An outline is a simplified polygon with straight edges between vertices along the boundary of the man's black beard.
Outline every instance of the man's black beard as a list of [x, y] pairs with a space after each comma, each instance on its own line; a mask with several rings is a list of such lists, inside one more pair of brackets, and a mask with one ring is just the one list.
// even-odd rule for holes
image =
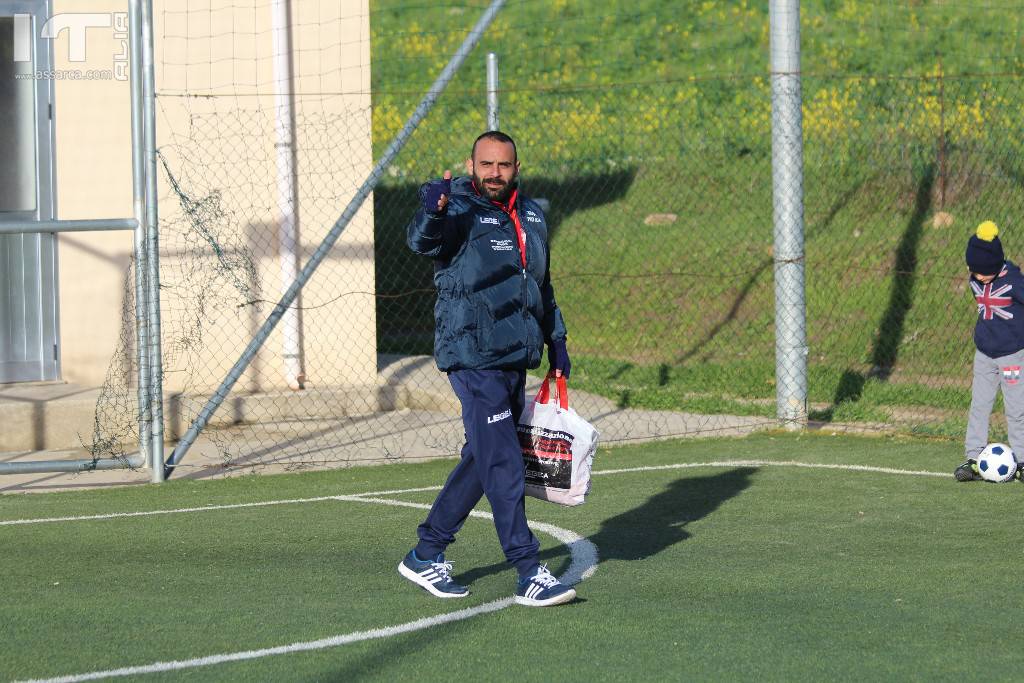
[[485, 185], [483, 179], [475, 174], [473, 174], [473, 180], [480, 193], [488, 199], [504, 204], [508, 201], [512, 194], [518, 186], [518, 176], [514, 177], [510, 182], [494, 190]]

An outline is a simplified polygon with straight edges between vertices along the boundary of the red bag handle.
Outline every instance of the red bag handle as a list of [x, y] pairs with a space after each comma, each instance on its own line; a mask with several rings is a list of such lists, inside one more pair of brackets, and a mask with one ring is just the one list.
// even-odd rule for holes
[[564, 376], [555, 377], [553, 372], [549, 372], [545, 377], [534, 402], [545, 404], [550, 402], [550, 380], [555, 379], [557, 397], [560, 408], [564, 409], [568, 409], [568, 395], [566, 378]]

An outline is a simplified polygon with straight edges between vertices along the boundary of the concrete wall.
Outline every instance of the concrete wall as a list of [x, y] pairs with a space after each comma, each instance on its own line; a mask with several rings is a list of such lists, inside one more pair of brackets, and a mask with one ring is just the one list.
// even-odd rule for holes
[[[217, 385], [282, 292], [278, 231], [273, 55], [270, 3], [265, 0], [191, 0], [187, 3], [155, 2], [158, 145], [177, 186], [160, 170], [163, 306], [165, 347], [170, 355], [165, 390], [203, 392]], [[368, 0], [339, 3], [292, 2], [297, 174], [299, 261], [304, 264], [371, 169], [369, 31]], [[128, 81], [96, 79], [56, 82], [56, 129], [58, 212], [65, 219], [132, 215], [129, 89]], [[372, 201], [368, 201], [302, 295], [302, 346], [308, 383], [318, 387], [374, 384], [376, 373]], [[130, 233], [90, 233], [60, 236], [60, 310], [63, 376], [66, 381], [89, 385], [102, 383], [123, 335], [131, 341], [133, 331], [122, 319], [132, 241]], [[87, 63], [69, 63], [67, 35], [54, 44], [57, 69], [113, 69], [124, 50], [115, 28], [89, 30]], [[286, 388], [280, 329], [237, 387], [244, 391], [274, 391]], [[54, 12], [110, 12], [126, 10], [127, 2], [59, 0]], [[120, 349], [129, 356], [135, 353], [132, 345]]]

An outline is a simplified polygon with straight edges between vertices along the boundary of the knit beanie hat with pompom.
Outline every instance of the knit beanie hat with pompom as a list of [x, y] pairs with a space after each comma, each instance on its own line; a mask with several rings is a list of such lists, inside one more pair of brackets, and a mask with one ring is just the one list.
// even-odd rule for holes
[[966, 263], [970, 272], [982, 275], [998, 275], [1003, 268], [1005, 259], [1001, 243], [998, 237], [999, 229], [993, 221], [985, 221], [978, 226], [975, 235], [970, 237], [966, 250]]

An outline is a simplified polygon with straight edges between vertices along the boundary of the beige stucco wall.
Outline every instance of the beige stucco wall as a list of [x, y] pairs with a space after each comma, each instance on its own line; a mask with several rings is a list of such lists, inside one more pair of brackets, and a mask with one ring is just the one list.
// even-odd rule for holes
[[[174, 191], [161, 167], [159, 194], [165, 256], [162, 262], [164, 339], [169, 354], [165, 390], [203, 392], [217, 385], [282, 293], [279, 248], [270, 6], [263, 0], [193, 0], [187, 3], [155, 2], [158, 145], [180, 188]], [[339, 3], [292, 3], [298, 211], [301, 264], [311, 255], [371, 168], [368, 0]], [[309, 387], [371, 385], [376, 380], [372, 200], [368, 200], [302, 294], [302, 346]], [[128, 217], [132, 214], [129, 84], [118, 80], [57, 81], [56, 130], [58, 209], [60, 218]], [[63, 379], [87, 385], [102, 383], [123, 334], [121, 313], [132, 241], [130, 233], [86, 233], [60, 236], [60, 314]], [[237, 387], [244, 391], [273, 391], [285, 388], [281, 330], [277, 330]], [[58, 69], [112, 69], [123, 48], [114, 30], [90, 29], [86, 63], [69, 64], [66, 36], [54, 45]], [[54, 11], [123, 11], [127, 2], [56, 1]], [[192, 225], [186, 203], [219, 208]], [[220, 262], [208, 240], [211, 233], [221, 252]], [[204, 326], [201, 334], [191, 325], [198, 317]], [[218, 267], [226, 263], [234, 267], [226, 274]]]
[[[131, 217], [132, 205], [129, 88], [126, 81], [56, 79], [55, 84], [55, 175], [58, 219]], [[132, 246], [132, 235], [128, 232], [96, 232], [92, 233], [65, 233], [58, 236], [59, 339], [64, 380], [93, 386], [102, 382], [117, 347], [125, 282]], [[94, 28], [87, 32], [86, 63], [69, 61], [69, 31], [63, 31], [54, 42], [54, 68], [60, 70], [114, 69], [114, 58], [123, 50], [113, 31]], [[90, 2], [87, 8], [73, 0], [54, 0], [54, 13], [124, 11], [126, 2]]]

